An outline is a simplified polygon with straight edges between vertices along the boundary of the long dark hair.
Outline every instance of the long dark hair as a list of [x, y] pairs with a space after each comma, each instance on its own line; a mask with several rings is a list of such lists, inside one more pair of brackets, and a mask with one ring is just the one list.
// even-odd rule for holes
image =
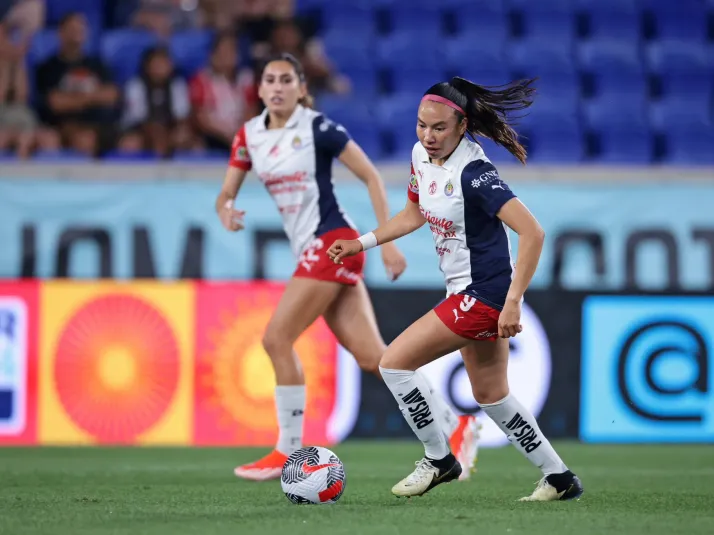
[[[294, 56], [288, 53], [280, 53], [271, 56], [265, 61], [260, 72], [260, 79], [262, 84], [262, 79], [263, 73], [268, 64], [277, 61], [284, 61], [289, 63], [293, 68], [300, 82], [306, 84], [306, 77], [304, 69], [300, 61]], [[309, 108], [314, 108], [314, 98], [308, 93], [303, 97], [298, 100], [299, 105]]]
[[515, 81], [505, 85], [493, 87], [481, 86], [463, 78], [455, 77], [449, 81], [436, 84], [426, 91], [425, 95], [434, 95], [445, 98], [457, 105], [465, 111], [465, 116], [456, 110], [459, 123], [466, 118], [467, 124], [466, 130], [474, 139], [478, 136], [488, 138], [505, 148], [524, 164], [527, 156], [525, 149], [518, 140], [518, 135], [509, 122], [510, 116], [513, 112], [523, 110], [531, 106], [535, 88], [530, 86], [536, 79]]

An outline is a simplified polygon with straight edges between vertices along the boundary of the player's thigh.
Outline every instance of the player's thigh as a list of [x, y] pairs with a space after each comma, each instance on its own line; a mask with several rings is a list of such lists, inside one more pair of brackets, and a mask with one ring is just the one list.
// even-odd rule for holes
[[357, 284], [350, 286], [344, 286], [337, 298], [329, 307], [323, 316], [327, 324], [335, 335], [342, 346], [346, 348], [355, 358], [362, 369], [373, 373], [377, 371], [380, 360], [386, 347], [378, 328], [377, 322], [369, 295], [364, 283], [360, 280]]
[[449, 353], [459, 349], [469, 342], [468, 340], [450, 330], [432, 309], [412, 324], [404, 331], [388, 346], [380, 363], [381, 368], [415, 370]]
[[507, 373], [509, 353], [509, 343], [508, 339], [499, 338], [494, 341], [473, 341], [461, 349], [462, 356], [475, 399], [480, 403], [492, 403], [500, 400], [508, 394], [508, 386]]
[[302, 333], [320, 316], [324, 313], [339, 294], [342, 286], [337, 283], [297, 277], [292, 277], [289, 282], [268, 324], [264, 337], [264, 344], [267, 349], [278, 344], [293, 344]]

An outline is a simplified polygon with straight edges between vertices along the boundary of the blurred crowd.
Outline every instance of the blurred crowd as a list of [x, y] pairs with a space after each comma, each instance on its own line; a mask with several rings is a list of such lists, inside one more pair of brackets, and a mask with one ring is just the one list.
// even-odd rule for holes
[[[335, 71], [315, 33], [313, 20], [295, 17], [293, 0], [109, 0], [105, 2], [105, 27], [139, 27], [154, 33], [158, 43], [144, 51], [138, 71], [124, 83], [120, 83], [99, 55], [87, 52], [94, 25], [81, 11], [70, 11], [63, 14], [56, 23], [58, 46], [50, 55], [38, 62], [28, 61], [34, 35], [46, 26], [47, 3], [58, 0], [0, 0], [0, 154], [12, 153], [23, 159], [35, 154], [63, 150], [94, 157], [112, 154], [126, 154], [168, 157], [178, 152], [228, 153], [234, 135], [244, 122], [262, 110], [257, 91], [257, 74], [263, 60], [275, 52], [290, 52], [302, 61], [312, 94], [350, 92], [349, 80]], [[208, 63], [186, 77], [176, 68], [168, 43], [174, 33], [193, 29], [213, 30]]]

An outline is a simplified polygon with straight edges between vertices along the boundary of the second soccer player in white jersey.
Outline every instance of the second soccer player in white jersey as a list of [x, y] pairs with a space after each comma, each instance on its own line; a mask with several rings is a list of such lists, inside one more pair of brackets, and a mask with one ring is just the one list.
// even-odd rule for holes
[[[343, 128], [310, 107], [302, 66], [292, 55], [283, 54], [267, 62], [261, 75], [259, 93], [266, 108], [262, 114], [248, 122], [236, 135], [228, 169], [215, 207], [226, 230], [237, 231], [243, 229], [245, 212], [235, 208], [234, 201], [249, 170], [253, 170], [271, 195], [282, 217], [284, 227], [297, 261], [297, 267], [269, 323], [262, 342], [274, 368], [277, 385], [275, 392], [279, 433], [276, 449], [256, 462], [237, 467], [234, 474], [244, 479], [263, 480], [278, 478], [288, 456], [302, 446], [305, 399], [305, 383], [299, 360], [293, 348], [295, 341], [321, 315], [338, 340], [355, 358], [362, 369], [380, 376], [378, 366], [386, 346], [378, 330], [372, 306], [363, 281], [364, 253], [356, 254], [338, 267], [325, 254], [326, 247], [337, 239], [357, 238], [359, 234], [339, 204], [333, 189], [332, 170], [333, 159], [338, 159], [366, 184], [379, 222], [386, 223], [389, 213], [383, 183], [374, 165]], [[476, 456], [478, 433], [474, 416], [456, 416], [443, 399], [434, 392], [432, 418], [465, 469], [460, 477], [467, 478]], [[393, 278], [398, 277], [406, 267], [403, 255], [392, 245], [382, 249], [383, 263]]]

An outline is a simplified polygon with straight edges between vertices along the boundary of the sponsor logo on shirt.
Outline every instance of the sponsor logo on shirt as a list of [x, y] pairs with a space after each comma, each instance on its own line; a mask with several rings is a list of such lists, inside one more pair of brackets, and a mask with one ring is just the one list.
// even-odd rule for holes
[[437, 185], [435, 181], [432, 181], [429, 187], [429, 191], [428, 189], [430, 195], [434, 195], [435, 194], [437, 189]]
[[478, 188], [483, 185], [489, 184], [495, 180], [499, 178], [498, 172], [495, 170], [491, 171], [488, 171], [480, 175], [477, 179], [473, 179], [471, 182], [471, 186], [474, 188]]
[[432, 233], [447, 238], [456, 238], [456, 233], [452, 229], [454, 222], [446, 218], [440, 218], [427, 210], [420, 206], [420, 212], [429, 224]]

